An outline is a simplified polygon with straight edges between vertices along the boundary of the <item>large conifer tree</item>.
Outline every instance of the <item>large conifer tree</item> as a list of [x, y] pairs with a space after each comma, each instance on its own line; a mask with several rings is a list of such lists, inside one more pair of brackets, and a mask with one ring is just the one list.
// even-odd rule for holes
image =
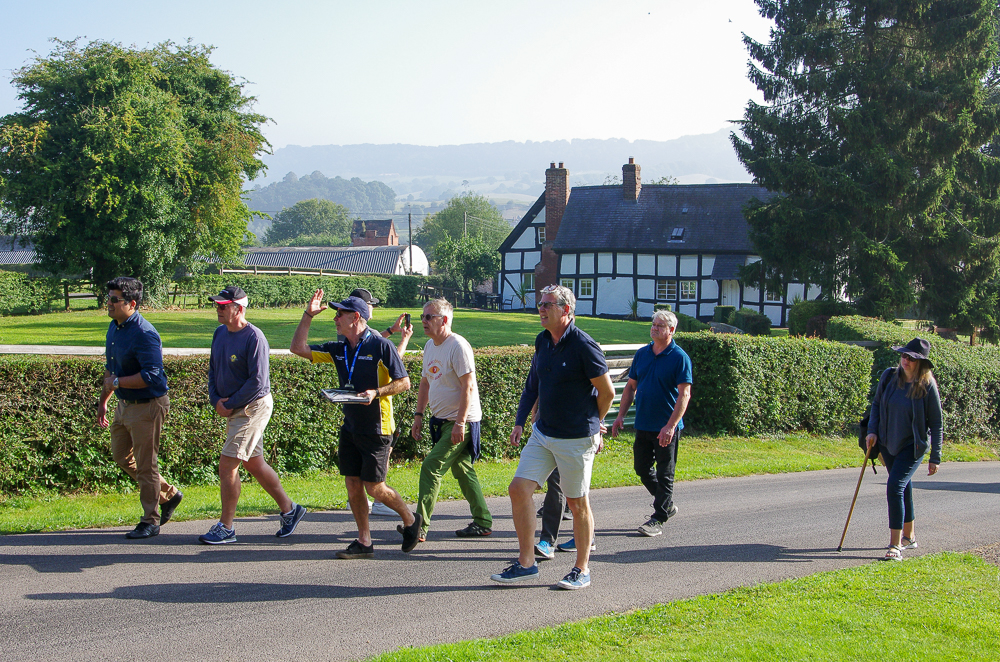
[[751, 57], [750, 78], [764, 94], [764, 104], [748, 103], [739, 135], [732, 137], [738, 156], [760, 185], [783, 194], [766, 203], [754, 202], [748, 212], [752, 238], [763, 260], [745, 275], [752, 283], [776, 289], [789, 280], [820, 284], [826, 293], [844, 293], [867, 314], [888, 315], [920, 298], [931, 312], [965, 325], [995, 327], [1000, 162], [984, 148], [998, 131], [998, 111], [990, 96], [996, 88], [995, 1], [986, 0], [756, 0], [762, 15], [774, 21], [769, 44], [743, 36]]

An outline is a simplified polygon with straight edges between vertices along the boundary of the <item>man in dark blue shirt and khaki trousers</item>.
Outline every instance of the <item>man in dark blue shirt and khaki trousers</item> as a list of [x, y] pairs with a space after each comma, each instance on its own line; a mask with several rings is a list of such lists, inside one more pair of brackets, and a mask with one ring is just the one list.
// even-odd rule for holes
[[107, 283], [108, 297], [108, 314], [112, 319], [106, 338], [106, 370], [98, 406], [97, 421], [100, 427], [108, 427], [107, 406], [112, 394], [117, 394], [118, 404], [110, 430], [112, 454], [116, 463], [139, 484], [143, 516], [134, 530], [125, 535], [131, 539], [149, 538], [158, 534], [161, 526], [168, 521], [183, 497], [182, 493], [163, 479], [158, 470], [157, 457], [162, 426], [169, 409], [168, 388], [163, 366], [161, 341], [156, 329], [137, 312], [143, 290], [142, 282], [130, 277], [119, 277]]
[[576, 541], [576, 564], [556, 586], [565, 589], [581, 589], [590, 585], [589, 555], [594, 526], [588, 496], [595, 454], [602, 448], [603, 420], [612, 404], [614, 391], [603, 352], [597, 343], [574, 325], [575, 295], [567, 287], [552, 285], [543, 289], [538, 308], [541, 323], [545, 330], [537, 336], [533, 361], [521, 398], [511, 438], [511, 444], [519, 445], [528, 416], [537, 400], [538, 418], [523, 449], [515, 476], [509, 486], [513, 517], [519, 545], [519, 558], [504, 571], [490, 576], [493, 581], [506, 584], [537, 578], [539, 573], [534, 557], [535, 511], [532, 495], [547, 479], [554, 469], [558, 468], [561, 486], [573, 515], [574, 537]]
[[227, 438], [221, 452], [219, 470], [222, 511], [219, 522], [198, 539], [205, 544], [224, 544], [236, 541], [234, 519], [241, 488], [239, 469], [242, 464], [279, 506], [281, 525], [275, 536], [284, 537], [292, 534], [306, 512], [305, 508], [292, 502], [281, 485], [279, 477], [263, 457], [263, 434], [273, 411], [273, 402], [269, 379], [269, 345], [262, 331], [247, 321], [245, 315], [249, 297], [239, 286], [230, 286], [208, 299], [215, 303], [219, 324], [213, 337], [208, 378], [209, 398], [218, 415], [227, 419]]

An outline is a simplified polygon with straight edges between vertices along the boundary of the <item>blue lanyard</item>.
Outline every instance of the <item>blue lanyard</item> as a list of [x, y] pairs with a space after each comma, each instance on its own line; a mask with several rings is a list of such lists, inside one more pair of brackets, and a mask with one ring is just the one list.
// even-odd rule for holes
[[[348, 371], [347, 382], [346, 386], [351, 387], [353, 371], [362, 345], [370, 333], [370, 328], [359, 341], [355, 353], [353, 360], [350, 364]], [[347, 367], [348, 355], [348, 344], [345, 340], [345, 368]]]

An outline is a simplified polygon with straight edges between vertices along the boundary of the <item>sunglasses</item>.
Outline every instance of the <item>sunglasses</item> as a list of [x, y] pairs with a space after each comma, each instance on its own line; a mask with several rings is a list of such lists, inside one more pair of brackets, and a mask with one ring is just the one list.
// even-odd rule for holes
[[540, 309], [546, 309], [550, 307], [559, 307], [560, 304], [556, 302], [541, 302], [536, 306]]
[[443, 315], [425, 314], [424, 314], [419, 317], [423, 321], [429, 322], [434, 318], [439, 317], [443, 317]]
[[339, 308], [335, 314], [335, 318], [339, 318], [344, 316], [357, 314], [356, 311], [347, 311], [340, 309]]
[[219, 310], [225, 309], [229, 304], [230, 303], [221, 303], [215, 302], [215, 307]]
[[127, 303], [131, 302], [131, 299], [121, 298], [114, 296], [109, 296], [107, 300], [109, 304]]

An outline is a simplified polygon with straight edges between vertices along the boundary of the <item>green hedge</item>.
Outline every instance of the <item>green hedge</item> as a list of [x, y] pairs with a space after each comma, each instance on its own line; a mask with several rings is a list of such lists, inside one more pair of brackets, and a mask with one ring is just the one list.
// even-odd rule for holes
[[748, 334], [755, 336], [769, 336], [771, 332], [771, 323], [770, 318], [757, 311], [746, 308], [742, 308], [733, 312], [729, 317], [728, 324], [736, 327]]
[[747, 434], [804, 429], [819, 432], [838, 432], [857, 423], [867, 405], [868, 380], [871, 368], [871, 355], [861, 348], [815, 340], [761, 337], [748, 335], [700, 333], [676, 335], [675, 340], [691, 357], [694, 368], [693, 395], [685, 421], [697, 429]]
[[[96, 357], [0, 356], [0, 494], [12, 494], [41, 488], [63, 491], [116, 489], [130, 482], [111, 460], [108, 432], [95, 425], [96, 407], [104, 361]], [[342, 409], [323, 400], [318, 390], [338, 384], [333, 366], [312, 365], [298, 357], [271, 356], [271, 381], [276, 406], [266, 436], [267, 459], [281, 472], [297, 473], [336, 467], [337, 430], [342, 421]], [[207, 356], [165, 357], [172, 407], [162, 436], [160, 468], [171, 480], [184, 484], [216, 482], [218, 454], [225, 435], [224, 422], [207, 403]], [[530, 364], [531, 347], [476, 349], [479, 385], [484, 411], [492, 412], [483, 423], [483, 450], [485, 457], [506, 457], [514, 453], [508, 442], [523, 379]], [[406, 458], [422, 455], [430, 446], [427, 431], [421, 444], [408, 438], [421, 367], [421, 358], [409, 356], [405, 360], [414, 388], [394, 399], [397, 424], [403, 428], [394, 457]]]
[[736, 310], [735, 306], [725, 305], [719, 305], [714, 308], [713, 315], [713, 321], [719, 323], [724, 323], [728, 324], [728, 321], [732, 315]]
[[50, 278], [30, 278], [26, 274], [9, 271], [0, 271], [0, 315], [20, 314], [45, 312], [50, 310], [52, 302], [62, 296], [61, 290], [58, 279]]
[[[865, 406], [871, 356], [864, 349], [820, 341], [776, 339], [727, 334], [683, 333], [674, 337], [694, 360], [694, 398], [685, 421], [695, 429], [748, 434], [797, 429], [836, 431], [855, 421]], [[104, 362], [98, 357], [0, 356], [0, 496], [46, 489], [65, 492], [116, 489], [130, 483], [110, 458], [108, 432], [95, 425], [96, 405]], [[266, 435], [266, 457], [279, 471], [293, 474], [336, 467], [337, 430], [342, 420], [342, 409], [323, 400], [317, 392], [338, 382], [332, 365], [313, 365], [295, 356], [272, 356], [271, 379], [276, 407]], [[218, 454], [225, 437], [224, 422], [209, 405], [206, 388], [208, 356], [165, 358], [172, 406], [161, 441], [160, 470], [171, 480], [182, 484], [215, 483]], [[482, 439], [485, 458], [504, 458], [518, 454], [507, 442], [533, 349], [529, 347], [475, 349], [478, 382], [484, 414]], [[420, 457], [431, 447], [427, 429], [419, 442], [408, 438], [422, 363], [418, 355], [408, 355], [405, 360], [414, 388], [393, 399], [399, 435], [393, 456], [398, 459]]]
[[799, 301], [790, 308], [787, 316], [788, 322], [789, 336], [807, 335], [807, 328], [808, 320], [819, 315], [823, 315], [831, 317], [849, 315], [854, 312], [853, 306], [847, 302], [815, 300], [809, 301]]
[[932, 343], [930, 357], [935, 366], [933, 372], [939, 385], [945, 417], [944, 436], [950, 439], [974, 438], [995, 439], [1000, 438], [1000, 348], [991, 345], [971, 346], [943, 339], [927, 332], [918, 332], [876, 319], [857, 316], [833, 317], [827, 322], [827, 336], [832, 340], [859, 341], [876, 341], [883, 343], [874, 350], [873, 368], [870, 377], [870, 389], [873, 390], [882, 371], [899, 363], [899, 354], [892, 350], [892, 346], [904, 345], [916, 335]]
[[310, 299], [317, 288], [323, 288], [325, 300], [346, 298], [355, 288], [362, 287], [368, 289], [372, 295], [389, 306], [403, 307], [412, 305], [416, 299], [421, 279], [415, 276], [392, 276], [388, 277], [374, 276], [295, 276], [236, 274], [192, 276], [178, 281], [184, 291], [197, 293], [203, 297], [216, 294], [226, 285], [237, 285], [246, 291], [250, 300], [250, 307], [278, 307], [304, 305]]

